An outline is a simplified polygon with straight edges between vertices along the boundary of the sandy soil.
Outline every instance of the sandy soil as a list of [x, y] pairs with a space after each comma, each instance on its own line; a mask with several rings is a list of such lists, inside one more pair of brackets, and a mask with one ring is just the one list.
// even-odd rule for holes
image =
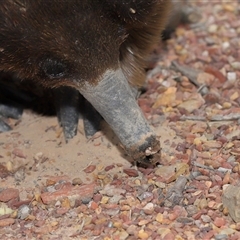
[[[103, 130], [99, 132], [91, 139], [87, 140], [83, 132], [83, 124], [81, 118], [79, 121], [79, 128], [77, 136], [66, 144], [64, 138], [56, 117], [52, 117], [40, 116], [28, 111], [23, 114], [22, 118], [15, 128], [9, 132], [0, 134], [0, 163], [7, 166], [11, 172], [17, 172], [14, 178], [10, 177], [0, 182], [0, 188], [5, 187], [15, 186], [21, 182], [21, 188], [23, 189], [35, 187], [40, 184], [49, 176], [57, 176], [66, 175], [73, 179], [79, 176], [85, 182], [91, 181], [88, 173], [87, 177], [83, 170], [90, 164], [97, 165], [101, 168], [105, 167], [111, 164], [121, 164], [127, 166], [131, 166], [131, 159], [124, 152], [119, 141], [108, 125], [103, 121], [102, 126]], [[161, 136], [160, 140], [163, 151], [167, 151], [171, 141], [177, 142], [177, 138], [172, 130], [165, 124], [154, 129], [158, 136]], [[169, 141], [165, 143], [168, 138]]]

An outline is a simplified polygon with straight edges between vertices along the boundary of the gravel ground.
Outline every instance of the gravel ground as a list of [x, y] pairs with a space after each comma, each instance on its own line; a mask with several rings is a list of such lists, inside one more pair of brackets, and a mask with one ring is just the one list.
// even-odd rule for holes
[[240, 6], [238, 1], [194, 1], [193, 5], [198, 7], [202, 17], [196, 24], [178, 26], [171, 39], [159, 45], [152, 56], [158, 60], [147, 73], [147, 91], [141, 95], [138, 101], [146, 117], [160, 136], [162, 151], [160, 165], [153, 169], [132, 166], [123, 152], [118, 141], [105, 123], [103, 131], [98, 133], [89, 141], [84, 140], [81, 128], [77, 137], [67, 144], [62, 141], [62, 133], [58, 127], [56, 118], [36, 115], [32, 113], [25, 112], [20, 122], [9, 119], [9, 123], [15, 126], [13, 131], [0, 134], [0, 175], [2, 179], [0, 185], [0, 239], [102, 239], [106, 240], [143, 239], [160, 239], [167, 240], [198, 239], [235, 240], [240, 239], [240, 216], [239, 212], [240, 188], [240, 90], [239, 86], [240, 74]]

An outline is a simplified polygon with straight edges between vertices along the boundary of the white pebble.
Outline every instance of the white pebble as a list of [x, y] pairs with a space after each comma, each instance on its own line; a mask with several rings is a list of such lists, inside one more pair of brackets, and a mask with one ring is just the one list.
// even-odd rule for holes
[[26, 219], [29, 215], [31, 210], [30, 210], [29, 206], [25, 205], [23, 205], [19, 208], [18, 212], [17, 217], [18, 215], [18, 218], [22, 219]]
[[230, 47], [230, 43], [228, 42], [223, 42], [222, 45], [222, 47], [224, 50]]
[[228, 81], [236, 81], [237, 77], [236, 73], [234, 72], [229, 72], [228, 71], [227, 76]]

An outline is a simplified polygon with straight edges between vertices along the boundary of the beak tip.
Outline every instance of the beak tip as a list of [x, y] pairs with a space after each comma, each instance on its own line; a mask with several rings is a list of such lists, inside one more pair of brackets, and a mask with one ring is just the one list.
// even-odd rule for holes
[[161, 156], [161, 149], [159, 140], [157, 140], [155, 136], [151, 136], [147, 138], [146, 138], [143, 144], [138, 144], [134, 146], [129, 148], [126, 150], [129, 156], [131, 156], [133, 159], [135, 161], [141, 165], [142, 165], [146, 167], [151, 166], [155, 166], [160, 162]]

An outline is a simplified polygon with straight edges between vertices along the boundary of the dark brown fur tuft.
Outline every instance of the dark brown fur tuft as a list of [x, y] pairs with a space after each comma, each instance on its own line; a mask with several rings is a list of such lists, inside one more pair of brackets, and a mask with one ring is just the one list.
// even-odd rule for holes
[[146, 65], [146, 60], [149, 53], [153, 50], [153, 46], [159, 42], [162, 32], [166, 24], [171, 7], [171, 1], [159, 0], [138, 1], [139, 5], [133, 1], [127, 1], [130, 2], [134, 2], [136, 6], [130, 8], [135, 10], [133, 14], [137, 16], [129, 20], [130, 24], [127, 24], [128, 33], [128, 37], [122, 45], [120, 49], [121, 53], [121, 59], [122, 67], [129, 81], [134, 85], [140, 86], [144, 83], [145, 79], [145, 74], [144, 70], [147, 66]]
[[151, 48], [159, 39], [160, 34], [164, 27], [170, 7], [172, 1], [166, 0], [74, 0], [61, 1], [53, 0], [49, 1], [43, 0], [1, 0], [0, 9], [0, 71], [15, 72], [22, 79], [30, 79], [49, 87], [54, 87], [63, 85], [74, 86], [79, 86], [86, 81], [95, 84], [107, 69], [115, 69], [121, 66], [130, 82], [141, 86], [144, 80], [143, 68], [145, 59]]

